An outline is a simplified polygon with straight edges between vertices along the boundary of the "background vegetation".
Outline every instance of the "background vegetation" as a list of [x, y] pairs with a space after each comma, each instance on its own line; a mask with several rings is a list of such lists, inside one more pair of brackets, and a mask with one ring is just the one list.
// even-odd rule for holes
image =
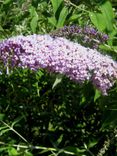
[[[117, 84], [110, 90], [108, 96], [103, 96], [89, 83], [81, 85], [71, 81], [64, 76], [61, 81], [57, 75], [51, 74], [44, 70], [40, 70], [37, 72], [30, 71], [29, 69], [16, 69], [9, 75], [2, 73], [0, 76], [0, 155], [3, 156], [48, 156], [66, 156], [70, 155], [83, 156], [117, 156], [117, 88]], [[105, 0], [32, 0], [0, 0], [0, 39], [8, 38], [12, 36], [23, 34], [23, 35], [34, 34], [45, 34], [53, 32], [55, 30], [64, 26], [76, 25], [81, 27], [88, 26], [94, 27], [99, 31], [108, 34], [109, 38], [107, 43], [100, 46], [100, 51], [103, 51], [110, 55], [116, 60], [117, 56], [117, 2], [113, 0], [109, 1]], [[1, 69], [3, 68], [1, 64]]]

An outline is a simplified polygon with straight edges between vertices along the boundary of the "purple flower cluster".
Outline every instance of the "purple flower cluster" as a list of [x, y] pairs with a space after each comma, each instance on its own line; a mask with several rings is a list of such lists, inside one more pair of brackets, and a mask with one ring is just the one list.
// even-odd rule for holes
[[64, 37], [68, 39], [74, 40], [74, 39], [78, 41], [78, 43], [79, 43], [84, 46], [87, 47], [93, 48], [94, 49], [98, 49], [100, 44], [104, 43], [108, 40], [108, 36], [107, 35], [100, 32], [93, 28], [88, 26], [84, 27], [76, 26], [77, 25], [74, 25], [70, 26], [65, 26], [62, 28], [60, 28], [50, 33], [51, 36], [56, 37], [54, 36], [60, 37]]
[[0, 43], [0, 59], [4, 65], [12, 67], [16, 66], [26, 68], [28, 67], [33, 70], [38, 70], [36, 69], [42, 68], [46, 69], [50, 72], [54, 72], [63, 74], [70, 78], [70, 79], [74, 80], [78, 82], [83, 82], [88, 80], [92, 82], [102, 93], [106, 95], [107, 94], [107, 90], [112, 86], [117, 78], [117, 64], [111, 57], [103, 55], [96, 50], [91, 49], [84, 47], [77, 43], [72, 42], [66, 39], [59, 37], [54, 38], [48, 35], [30, 35], [28, 36], [19, 36], [12, 38], [10, 38], [1, 42]]

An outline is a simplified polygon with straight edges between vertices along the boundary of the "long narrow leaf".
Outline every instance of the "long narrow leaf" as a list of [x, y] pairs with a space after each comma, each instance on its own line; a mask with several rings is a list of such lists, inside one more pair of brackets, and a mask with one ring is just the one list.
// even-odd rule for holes
[[113, 21], [114, 15], [112, 7], [110, 2], [108, 1], [107, 1], [101, 5], [100, 8], [104, 18], [105, 24], [106, 22], [107, 29], [110, 33], [113, 29]]
[[103, 15], [101, 13], [97, 13], [91, 12], [90, 11], [89, 16], [92, 22], [98, 29], [98, 30], [103, 31], [106, 29], [106, 25]]
[[48, 19], [49, 23], [50, 23], [54, 26], [56, 26], [57, 21], [55, 17], [49, 17]]
[[59, 28], [63, 26], [65, 22], [66, 18], [68, 14], [68, 9], [65, 7], [64, 7], [61, 12], [59, 16], [59, 19], [57, 24], [57, 28]]
[[63, 1], [64, 0], [51, 0], [51, 1], [53, 8], [54, 14], [55, 14], [59, 7]]

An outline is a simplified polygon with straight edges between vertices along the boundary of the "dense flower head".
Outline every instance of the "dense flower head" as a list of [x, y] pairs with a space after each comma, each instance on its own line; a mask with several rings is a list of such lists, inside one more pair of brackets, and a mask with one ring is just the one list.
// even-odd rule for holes
[[81, 83], [88, 80], [92, 82], [103, 94], [107, 94], [108, 89], [112, 86], [117, 78], [117, 64], [111, 57], [104, 55], [103, 55], [96, 50], [84, 47], [77, 43], [68, 40], [61, 37], [52, 37], [48, 35], [31, 35], [27, 36], [19, 36], [11, 38], [8, 39], [0, 42], [0, 59], [4, 65], [12, 67], [17, 66], [24, 68], [28, 67], [33, 70], [36, 70], [41, 68], [46, 69], [50, 72], [60, 73], [65, 75], [71, 79]]
[[50, 35], [53, 36], [64, 37], [68, 39], [74, 40], [74, 39], [78, 41], [78, 42], [84, 46], [89, 47], [95, 49], [99, 49], [99, 45], [106, 42], [108, 39], [108, 35], [106, 34], [104, 34], [98, 31], [92, 27], [87, 26], [83, 27], [77, 26], [78, 25], [74, 25], [70, 26], [65, 26], [62, 28], [60, 28], [56, 30], [51, 32]]

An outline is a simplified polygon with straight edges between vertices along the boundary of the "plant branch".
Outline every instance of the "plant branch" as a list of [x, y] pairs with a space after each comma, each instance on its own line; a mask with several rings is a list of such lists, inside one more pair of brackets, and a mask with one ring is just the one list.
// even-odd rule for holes
[[12, 129], [14, 128], [8, 125], [8, 124], [3, 121], [1, 121], [4, 125], [8, 127], [9, 129], [10, 130], [14, 132], [16, 134], [23, 140], [27, 143], [29, 142], [20, 134], [14, 129]]
[[75, 153], [69, 151], [63, 150], [65, 149], [58, 149], [45, 147], [39, 146], [27, 145], [29, 146], [23, 145], [21, 145], [17, 144], [19, 145], [15, 144], [9, 144], [4, 142], [0, 142], [0, 145], [9, 145], [13, 147], [25, 149], [32, 149], [41, 150], [45, 150], [53, 152], [58, 152], [60, 150], [61, 152], [59, 153], [63, 153], [71, 155], [75, 155]]
[[66, 1], [66, 3], [71, 5], [72, 6], [81, 10], [87, 13], [88, 13], [90, 12], [76, 5], [69, 0], [64, 0], [65, 3]]

